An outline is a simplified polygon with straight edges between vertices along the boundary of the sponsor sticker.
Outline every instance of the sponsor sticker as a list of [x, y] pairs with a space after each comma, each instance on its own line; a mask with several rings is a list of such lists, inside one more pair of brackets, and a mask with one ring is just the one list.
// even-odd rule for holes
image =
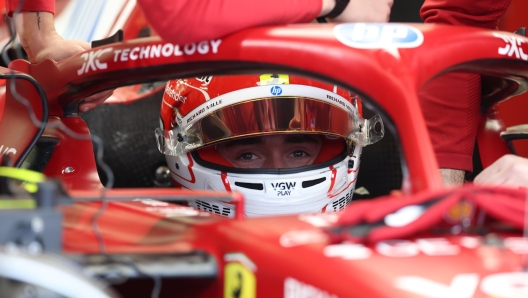
[[412, 257], [422, 254], [429, 256], [451, 256], [458, 255], [461, 249], [460, 245], [451, 242], [446, 238], [421, 238], [414, 241], [393, 239], [376, 243], [373, 249], [360, 244], [345, 243], [329, 245], [324, 248], [324, 255], [329, 258], [338, 257], [347, 260], [358, 260], [370, 258], [374, 252], [387, 257], [399, 258]]
[[104, 62], [100, 62], [100, 59], [104, 54], [112, 52], [113, 48], [109, 48], [101, 49], [95, 51], [84, 53], [80, 56], [84, 61], [84, 62], [80, 69], [76, 70], [78, 75], [82, 75], [87, 73], [91, 71], [95, 71], [108, 68], [108, 64]]
[[209, 85], [212, 80], [213, 76], [203, 76], [201, 77], [196, 77], [196, 81], [197, 80], [203, 83], [203, 85]]
[[259, 85], [274, 85], [285, 84], [289, 84], [289, 75], [285, 74], [261, 74], [259, 78]]
[[122, 62], [155, 58], [177, 56], [189, 56], [197, 54], [204, 55], [210, 53], [216, 54], [220, 45], [222, 40], [218, 39], [218, 40], [203, 41], [198, 43], [190, 43], [183, 46], [169, 43], [153, 45], [148, 45], [139, 47], [120, 49], [114, 50], [114, 62], [122, 61]]
[[294, 231], [289, 231], [280, 236], [280, 242], [281, 246], [286, 247], [292, 247], [309, 244], [316, 243], [320, 243], [324, 242], [328, 240], [328, 235], [320, 230], [292, 230]]
[[339, 218], [339, 214], [337, 213], [320, 213], [318, 214], [303, 214], [299, 215], [299, 220], [310, 224], [315, 227], [329, 227], [336, 223]]
[[270, 92], [274, 95], [305, 97], [316, 99], [323, 101], [338, 107], [346, 111], [351, 115], [357, 116], [358, 112], [354, 106], [344, 98], [327, 90], [309, 86], [295, 85], [269, 86], [263, 85], [234, 91], [208, 100], [197, 107], [190, 113], [184, 116], [178, 114], [175, 118], [180, 125], [190, 125], [209, 114], [226, 107], [240, 102], [245, 101], [249, 98], [264, 98], [269, 97]]
[[309, 284], [300, 281], [290, 277], [287, 277], [284, 282], [284, 298], [309, 298], [313, 297], [324, 298], [337, 298], [337, 296]]
[[372, 250], [362, 244], [340, 243], [342, 244], [329, 245], [324, 248], [324, 254], [326, 257], [333, 258], [338, 257], [342, 258], [346, 260], [358, 260], [367, 259], [372, 256]]
[[161, 207], [170, 206], [170, 204], [166, 202], [149, 199], [134, 199], [133, 201], [141, 202], [143, 204], [155, 207]]
[[462, 273], [453, 276], [447, 284], [445, 278], [441, 281], [420, 276], [401, 276], [396, 278], [394, 286], [399, 289], [423, 297], [520, 297], [528, 297], [528, 273], [522, 272], [500, 272], [482, 276], [477, 273]]
[[173, 89], [170, 84], [167, 84], [165, 89], [165, 93], [171, 98], [184, 104], [187, 98], [186, 96], [182, 96], [179, 92]]
[[[108, 63], [102, 62], [101, 57], [107, 53], [113, 53], [113, 62], [123, 62], [148, 59], [164, 57], [179, 56], [190, 56], [198, 54], [203, 55], [211, 53], [216, 54], [222, 41], [221, 39], [215, 40], [203, 41], [196, 43], [189, 43], [182, 46], [180, 45], [168, 43], [162, 44], [147, 45], [121, 49], [115, 49], [111, 47], [85, 53], [80, 56], [84, 61], [83, 65], [76, 71], [79, 76], [94, 71], [106, 69], [108, 68]], [[207, 79], [212, 77], [203, 77]], [[204, 83], [208, 84], [205, 80]]]
[[270, 91], [272, 95], [277, 96], [282, 94], [282, 88], [278, 86], [275, 86], [271, 87]]
[[334, 27], [334, 34], [340, 42], [350, 47], [364, 49], [397, 48], [414, 48], [420, 46], [423, 42], [424, 38], [422, 32], [412, 26], [403, 24], [387, 24], [365, 23], [356, 23], [354, 24], [342, 24]]
[[11, 148], [7, 146], [1, 145], [0, 146], [0, 155], [4, 155], [11, 154], [16, 155], [17, 151], [15, 148]]
[[295, 190], [297, 186], [296, 182], [294, 181], [284, 181], [280, 182], [270, 182], [267, 188], [270, 189], [269, 185], [271, 188], [278, 198], [279, 197], [290, 196], [295, 194]]
[[493, 33], [493, 36], [502, 39], [505, 43], [504, 47], [499, 47], [498, 52], [499, 54], [504, 56], [513, 57], [526, 61], [528, 61], [528, 54], [524, 53], [522, 46], [525, 42], [525, 38], [518, 36], [507, 35], [502, 33]]

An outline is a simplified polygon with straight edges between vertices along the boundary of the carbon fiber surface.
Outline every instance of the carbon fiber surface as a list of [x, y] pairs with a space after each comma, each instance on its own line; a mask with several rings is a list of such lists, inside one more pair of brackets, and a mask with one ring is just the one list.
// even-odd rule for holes
[[[82, 118], [86, 121], [92, 134], [98, 135], [104, 141], [104, 160], [114, 172], [115, 180], [114, 187], [120, 188], [131, 187], [148, 187], [155, 186], [155, 173], [157, 168], [166, 164], [164, 155], [159, 152], [156, 146], [154, 131], [159, 123], [159, 113], [163, 89], [150, 96], [129, 104], [104, 104], [93, 110], [81, 114]], [[105, 182], [107, 177], [98, 168], [101, 179]]]
[[[361, 187], [367, 188], [369, 194], [364, 195], [354, 194], [353, 200], [372, 198], [388, 194], [393, 190], [397, 190], [401, 189], [402, 181], [402, 169], [400, 159], [400, 151], [396, 144], [398, 144], [393, 133], [388, 128], [387, 122], [385, 122], [385, 134], [383, 138], [375, 144], [369, 145], [363, 148], [361, 159], [361, 164], [356, 185], [356, 190]], [[364, 116], [367, 120], [375, 114], [363, 108]]]

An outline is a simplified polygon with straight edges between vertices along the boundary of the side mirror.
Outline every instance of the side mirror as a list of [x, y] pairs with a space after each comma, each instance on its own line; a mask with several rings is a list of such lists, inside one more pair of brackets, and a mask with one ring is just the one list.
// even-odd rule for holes
[[513, 141], [518, 140], [524, 140], [528, 139], [528, 124], [524, 124], [522, 125], [518, 125], [510, 127], [509, 127], [504, 131], [500, 133], [501, 138], [505, 141], [512, 152], [516, 154], [516, 151], [514, 146]]

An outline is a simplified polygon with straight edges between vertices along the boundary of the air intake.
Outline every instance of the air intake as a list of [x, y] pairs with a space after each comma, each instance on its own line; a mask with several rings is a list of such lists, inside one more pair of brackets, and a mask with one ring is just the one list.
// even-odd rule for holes
[[251, 183], [235, 182], [234, 184], [239, 187], [256, 190], [262, 190], [264, 189], [263, 184], [259, 183]]
[[325, 181], [326, 179], [326, 177], [324, 177], [317, 179], [313, 180], [303, 181], [302, 183], [302, 187], [304, 188], [308, 188], [321, 183]]

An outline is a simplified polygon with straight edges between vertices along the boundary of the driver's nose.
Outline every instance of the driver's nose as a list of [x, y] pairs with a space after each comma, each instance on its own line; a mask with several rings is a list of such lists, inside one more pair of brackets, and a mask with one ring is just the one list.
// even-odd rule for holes
[[262, 167], [265, 168], [277, 169], [282, 168], [287, 168], [288, 166], [285, 162], [283, 158], [280, 156], [273, 155], [266, 158], [266, 159]]

